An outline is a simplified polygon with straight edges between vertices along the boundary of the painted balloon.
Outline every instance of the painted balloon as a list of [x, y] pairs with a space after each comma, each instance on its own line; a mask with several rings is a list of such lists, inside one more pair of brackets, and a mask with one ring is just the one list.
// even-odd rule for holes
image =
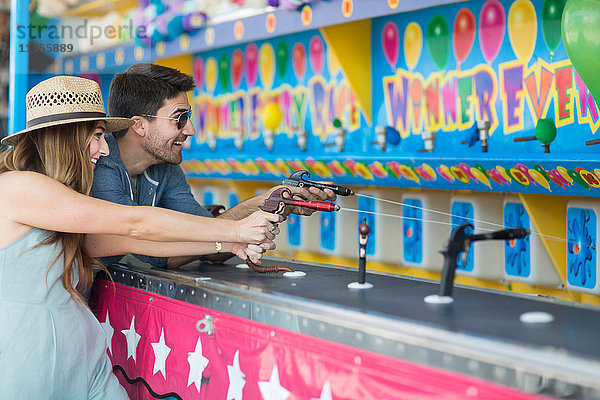
[[554, 53], [557, 49], [561, 40], [561, 21], [563, 12], [565, 5], [565, 0], [545, 0], [542, 7], [542, 32], [544, 40], [550, 52], [550, 61], [552, 61]]
[[263, 110], [262, 119], [264, 127], [274, 132], [282, 121], [282, 115], [281, 110], [278, 104], [274, 102], [270, 102], [272, 103], [267, 104]]
[[562, 37], [565, 48], [570, 59], [575, 69], [590, 91], [598, 106], [600, 101], [600, 74], [598, 71], [598, 56], [600, 53], [600, 33], [598, 29], [600, 25], [600, 0], [569, 0], [566, 4], [563, 14], [562, 25]]
[[516, 0], [512, 5], [509, 11], [508, 18], [508, 30], [510, 42], [514, 52], [518, 59], [527, 63], [531, 58], [534, 51], [537, 35], [537, 19], [535, 9], [530, 0]]
[[265, 43], [260, 47], [259, 56], [259, 73], [263, 87], [268, 90], [272, 87], [274, 78], [275, 66], [275, 56], [273, 48], [269, 43]]
[[276, 51], [276, 65], [278, 76], [282, 79], [284, 78], [287, 71], [288, 64], [289, 60], [289, 48], [286, 41], [281, 41], [277, 44]]
[[421, 28], [419, 24], [415, 22], [410, 22], [407, 26], [404, 33], [404, 50], [406, 65], [411, 71], [415, 68], [418, 63], [420, 58], [423, 45], [423, 37]]
[[243, 70], [244, 64], [242, 51], [239, 49], [235, 49], [232, 54], [231, 65], [231, 79], [234, 89], [237, 89], [240, 85], [243, 74]]
[[295, 76], [299, 81], [303, 79], [305, 75], [306, 69], [306, 52], [304, 46], [300, 43], [296, 43], [293, 48], [292, 53], [292, 64]]
[[426, 41], [429, 52], [436, 66], [441, 70], [445, 69], [447, 65], [449, 57], [449, 51], [450, 43], [449, 30], [447, 22], [443, 15], [437, 14], [432, 17], [428, 25], [426, 32]]
[[207, 89], [210, 93], [214, 92], [216, 85], [218, 73], [218, 67], [216, 59], [211, 57], [206, 60], [205, 67], [205, 80]]
[[471, 52], [475, 38], [476, 24], [475, 17], [469, 8], [462, 8], [457, 14], [454, 22], [453, 33], [453, 47], [456, 59], [459, 65], [463, 63]]
[[202, 57], [196, 57], [194, 60], [194, 75], [193, 73], [194, 80], [196, 84], [197, 89], [201, 91], [203, 90], [204, 80], [204, 61]]
[[321, 75], [323, 71], [324, 63], [324, 45], [322, 40], [320, 36], [316, 35], [310, 40], [309, 46], [309, 61], [312, 68], [316, 75]]
[[250, 43], [246, 48], [245, 52], [246, 56], [245, 58], [246, 64], [246, 80], [248, 87], [254, 86], [256, 82], [258, 74], [258, 48], [256, 44]]
[[390, 21], [386, 23], [383, 29], [382, 34], [382, 44], [384, 55], [388, 63], [392, 69], [392, 71], [395, 71], [398, 58], [399, 50], [399, 34], [398, 29], [395, 23]]
[[219, 70], [219, 80], [221, 84], [223, 91], [227, 91], [229, 89], [230, 73], [230, 65], [229, 58], [226, 54], [222, 54], [219, 58], [218, 66]]
[[501, 3], [497, 0], [488, 0], [482, 7], [479, 20], [479, 40], [480, 46], [484, 59], [490, 64], [495, 60], [501, 48], [504, 38], [506, 27], [506, 18], [504, 9]]

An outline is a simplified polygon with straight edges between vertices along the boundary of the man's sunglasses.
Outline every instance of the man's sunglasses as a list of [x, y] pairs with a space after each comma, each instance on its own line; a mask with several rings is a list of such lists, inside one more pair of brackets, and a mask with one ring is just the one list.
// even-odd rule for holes
[[177, 128], [180, 130], [184, 128], [188, 121], [191, 117], [192, 110], [191, 109], [182, 113], [176, 118], [172, 117], [168, 117], [153, 115], [144, 114], [140, 114], [141, 116], [165, 119], [173, 120], [177, 121]]

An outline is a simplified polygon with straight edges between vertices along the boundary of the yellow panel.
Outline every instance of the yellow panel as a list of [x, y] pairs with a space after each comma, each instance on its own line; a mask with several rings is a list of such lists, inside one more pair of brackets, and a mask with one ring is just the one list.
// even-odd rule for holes
[[155, 63], [164, 66], [176, 69], [188, 75], [192, 75], [192, 54], [183, 54], [183, 55], [160, 59], [154, 60]]
[[564, 290], [568, 293], [571, 300], [581, 301], [581, 296], [572, 292], [567, 288], [566, 281], [566, 244], [565, 246], [566, 235], [567, 203], [571, 198], [563, 196], [549, 195], [518, 194], [533, 223], [537, 231], [541, 233], [540, 238], [561, 279], [564, 286]]
[[371, 124], [372, 104], [371, 94], [372, 90], [371, 56], [371, 20], [369, 19], [321, 28], [321, 32], [328, 44], [328, 50], [333, 52], [337, 59], [350, 85], [354, 91], [368, 123]]

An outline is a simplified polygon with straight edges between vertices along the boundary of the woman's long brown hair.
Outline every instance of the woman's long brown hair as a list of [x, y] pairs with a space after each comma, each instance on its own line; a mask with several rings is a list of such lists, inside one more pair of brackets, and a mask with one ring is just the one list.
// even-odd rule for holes
[[[89, 146], [97, 125], [96, 121], [61, 125], [40, 129], [24, 134], [22, 139], [13, 147], [0, 154], [0, 173], [10, 171], [31, 171], [43, 174], [82, 194], [90, 195], [93, 181], [93, 168], [90, 161]], [[62, 244], [62, 250], [51, 265], [49, 269], [57, 262], [61, 255], [64, 256], [65, 263], [62, 281], [65, 288], [75, 299], [85, 304], [82, 294], [89, 290], [93, 281], [93, 268], [102, 268], [101, 264], [90, 256], [85, 246], [85, 234], [73, 233], [55, 232], [37, 246], [58, 244]], [[78, 271], [78, 283], [74, 286], [75, 276]]]

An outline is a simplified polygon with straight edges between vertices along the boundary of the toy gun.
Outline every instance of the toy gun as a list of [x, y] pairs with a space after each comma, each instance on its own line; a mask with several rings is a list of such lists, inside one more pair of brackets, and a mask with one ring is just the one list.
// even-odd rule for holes
[[354, 192], [349, 188], [328, 183], [324, 183], [306, 180], [305, 178], [310, 178], [310, 173], [305, 170], [295, 171], [289, 178], [283, 180], [282, 184], [288, 186], [300, 187], [304, 187], [308, 188], [312, 186], [321, 189], [321, 190], [328, 189], [332, 190], [336, 195], [345, 196], [354, 195]]
[[[282, 213], [286, 205], [304, 207], [319, 211], [331, 212], [340, 210], [340, 206], [334, 203], [325, 201], [310, 201], [296, 200], [291, 198], [292, 194], [290, 190], [286, 188], [279, 188], [272, 192], [270, 196], [265, 200], [263, 205], [258, 207], [262, 210], [271, 213], [280, 214]], [[284, 193], [288, 195], [288, 197], [284, 197]]]

